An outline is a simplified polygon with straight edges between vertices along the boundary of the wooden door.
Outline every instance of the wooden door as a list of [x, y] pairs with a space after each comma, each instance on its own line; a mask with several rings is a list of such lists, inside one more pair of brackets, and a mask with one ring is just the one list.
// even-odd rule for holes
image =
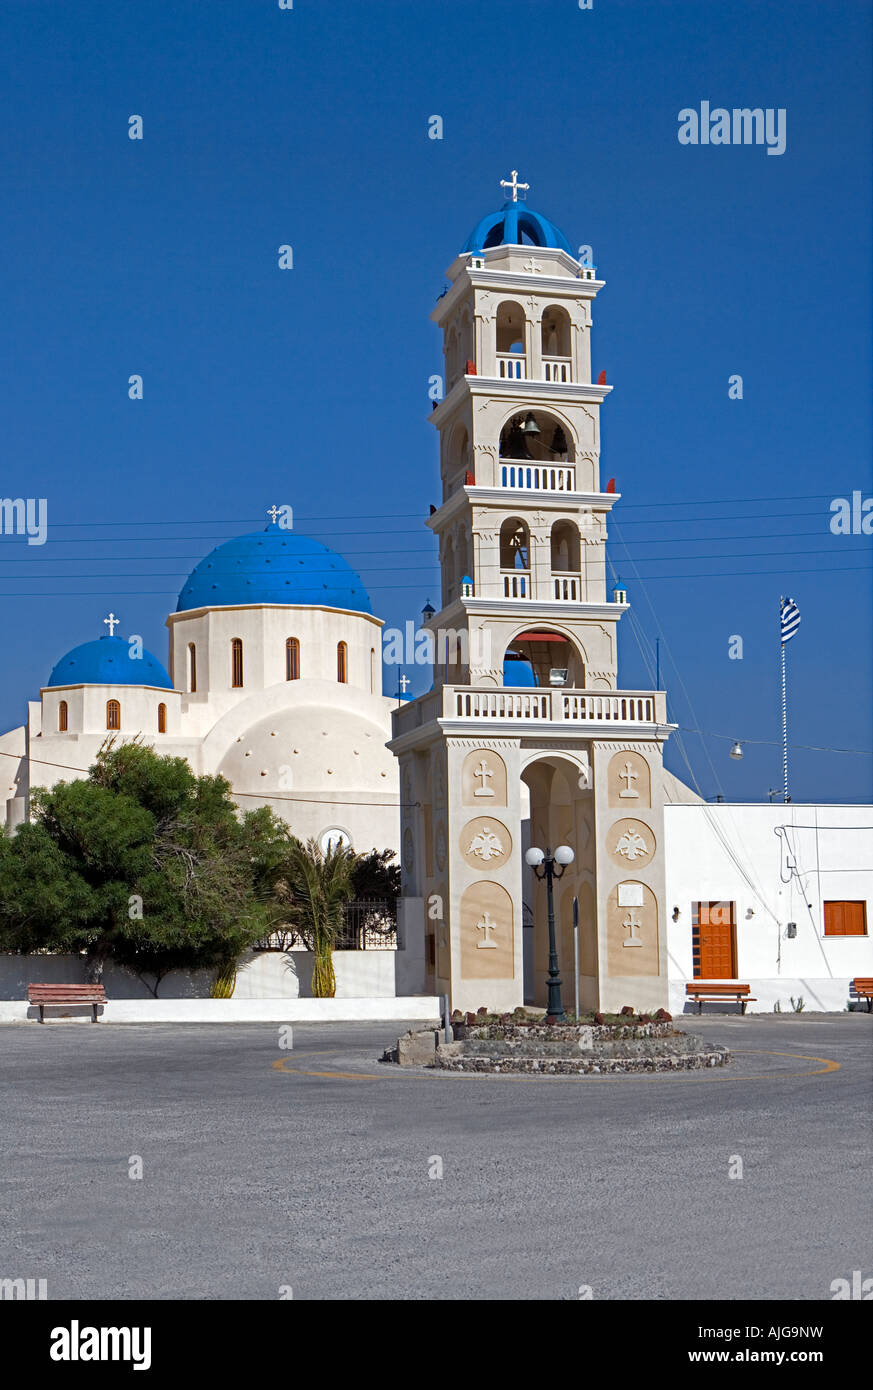
[[735, 906], [734, 902], [695, 902], [693, 914], [693, 957], [695, 977], [703, 979], [736, 979], [736, 951]]

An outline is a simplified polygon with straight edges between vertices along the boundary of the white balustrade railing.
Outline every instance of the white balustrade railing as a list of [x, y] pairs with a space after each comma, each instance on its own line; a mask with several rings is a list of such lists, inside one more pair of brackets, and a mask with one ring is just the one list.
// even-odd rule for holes
[[629, 723], [634, 722], [653, 723], [656, 719], [656, 702], [653, 694], [619, 693], [587, 694], [575, 692], [562, 692], [561, 698], [562, 708], [561, 717], [568, 721]]
[[518, 354], [497, 354], [497, 361], [498, 377], [502, 379], [521, 380], [526, 378], [526, 357]]
[[528, 572], [517, 571], [503, 572], [504, 598], [530, 598], [530, 576]]
[[575, 468], [571, 465], [563, 464], [509, 463], [500, 462], [501, 487], [556, 492], [575, 492]]
[[443, 717], [469, 719], [557, 721], [578, 724], [661, 724], [666, 722], [665, 695], [653, 692], [589, 692], [556, 688], [540, 689], [522, 689], [502, 688], [485, 690], [467, 687], [447, 686], [443, 688]]
[[558, 600], [575, 602], [579, 600], [581, 592], [581, 580], [579, 575], [563, 575], [553, 576], [554, 598]]
[[550, 357], [543, 360], [544, 381], [555, 383], [571, 383], [571, 357]]
[[552, 691], [515, 691], [500, 689], [486, 691], [460, 688], [447, 692], [447, 698], [454, 696], [454, 712], [456, 717], [493, 719], [548, 720], [552, 719]]

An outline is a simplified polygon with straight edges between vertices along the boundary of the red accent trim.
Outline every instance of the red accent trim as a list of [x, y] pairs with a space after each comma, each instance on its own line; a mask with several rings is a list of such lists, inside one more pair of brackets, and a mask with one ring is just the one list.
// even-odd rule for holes
[[473, 361], [468, 359], [465, 365], [465, 375], [477, 375], [476, 365]]
[[553, 643], [567, 643], [568, 639], [564, 636], [559, 634], [554, 634], [534, 632], [523, 633], [514, 638], [512, 642], [527, 641], [533, 641]]

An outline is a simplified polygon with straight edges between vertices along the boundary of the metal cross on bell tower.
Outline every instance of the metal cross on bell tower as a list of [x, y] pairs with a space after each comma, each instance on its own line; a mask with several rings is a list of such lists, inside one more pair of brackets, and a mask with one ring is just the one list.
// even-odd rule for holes
[[527, 183], [519, 183], [517, 179], [517, 170], [513, 169], [511, 172], [511, 181], [501, 179], [500, 184], [501, 188], [507, 189], [511, 190], [511, 196], [513, 204], [518, 201], [518, 195], [519, 191], [529, 191], [530, 185]]

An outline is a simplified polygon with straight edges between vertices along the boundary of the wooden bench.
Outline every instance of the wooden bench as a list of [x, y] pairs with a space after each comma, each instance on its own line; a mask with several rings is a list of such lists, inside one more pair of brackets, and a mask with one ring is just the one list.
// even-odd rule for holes
[[858, 999], [866, 998], [868, 1012], [873, 1011], [873, 978], [859, 978], [852, 980], [852, 986]]
[[698, 1002], [698, 1014], [702, 1013], [702, 1002], [720, 1002], [726, 999], [735, 999], [744, 1015], [747, 1002], [757, 1002], [756, 998], [750, 996], [750, 984], [743, 984], [714, 982], [694, 982], [686, 985], [686, 996]]
[[28, 999], [30, 1004], [39, 1008], [39, 1022], [44, 1023], [44, 1011], [47, 1006], [90, 1005], [92, 1009], [92, 1022], [96, 1022], [98, 1006], [105, 1005], [105, 992], [102, 984], [63, 984], [48, 983], [28, 985]]

